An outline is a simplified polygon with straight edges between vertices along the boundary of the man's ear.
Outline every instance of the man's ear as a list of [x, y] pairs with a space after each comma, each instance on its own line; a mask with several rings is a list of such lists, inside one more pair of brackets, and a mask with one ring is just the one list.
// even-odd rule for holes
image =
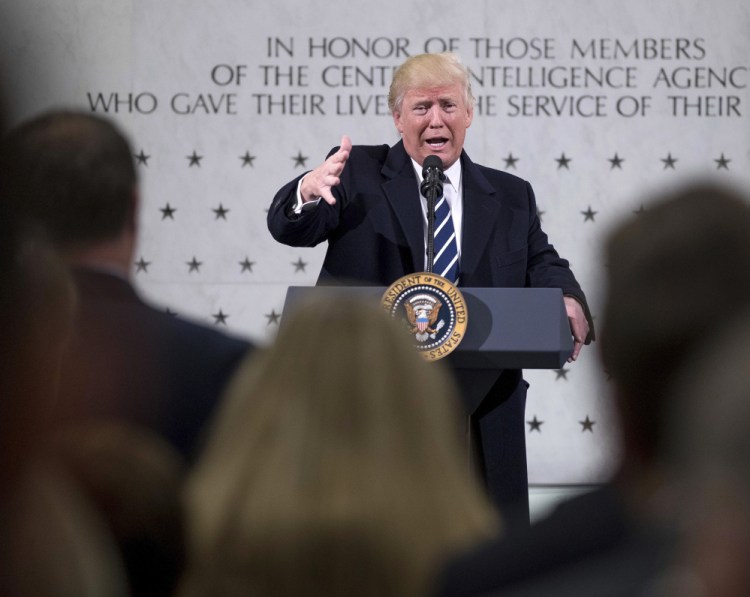
[[466, 122], [466, 126], [467, 130], [470, 127], [473, 120], [474, 112], [474, 107], [472, 102], [467, 108]]
[[392, 113], [393, 120], [397, 130], [399, 134], [403, 134], [403, 127], [401, 121], [401, 115], [399, 111], [395, 110]]

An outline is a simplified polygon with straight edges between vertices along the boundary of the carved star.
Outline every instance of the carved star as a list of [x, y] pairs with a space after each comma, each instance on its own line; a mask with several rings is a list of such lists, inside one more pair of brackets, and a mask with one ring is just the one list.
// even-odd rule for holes
[[195, 256], [194, 256], [191, 261], [185, 263], [189, 266], [189, 273], [192, 273], [193, 271], [200, 272], [199, 268], [201, 267], [203, 263], [197, 260]]
[[717, 163], [717, 170], [720, 169], [724, 169], [729, 170], [728, 164], [733, 160], [726, 158], [722, 152], [720, 157], [721, 158], [713, 160]]
[[609, 160], [611, 164], [611, 169], [616, 169], [614, 168], [622, 169], [622, 164], [625, 160], [624, 159], [619, 157], [617, 152], [616, 152], [613, 158], [608, 158], [608, 162]]
[[519, 161], [519, 158], [513, 156], [512, 152], [508, 154], [508, 157], [504, 158], [505, 166], [506, 169], [512, 168], [516, 169], [516, 162]]
[[567, 380], [567, 375], [569, 370], [563, 367], [563, 368], [556, 370], [556, 380], [562, 379]]
[[221, 203], [217, 206], [219, 207], [212, 210], [215, 214], [215, 219], [222, 219], [226, 220], [226, 214], [231, 210], [225, 209]]
[[268, 320], [267, 326], [268, 325], [274, 324], [278, 325], [281, 314], [276, 313], [274, 309], [273, 308], [270, 314], [266, 314], [265, 316]]
[[533, 419], [530, 421], [526, 421], [529, 426], [529, 432], [537, 431], [537, 432], [541, 433], [541, 426], [543, 423], [543, 421], [539, 421], [535, 415]]
[[589, 416], [587, 415], [584, 421], [579, 421], [579, 422], [582, 426], [582, 432], [588, 431], [592, 433], [593, 433], [593, 427], [595, 423], [595, 421], [590, 420]]
[[136, 164], [138, 165], [142, 165], [146, 166], [148, 165], [147, 161], [151, 156], [144, 153], [143, 149], [141, 149], [138, 154], [134, 154], [134, 156], [136, 160]]
[[244, 155], [238, 157], [242, 160], [242, 167], [248, 166], [253, 167], [255, 167], [253, 163], [256, 158], [256, 156], [251, 155], [247, 150]]
[[196, 166], [200, 167], [200, 160], [202, 160], [204, 156], [200, 156], [196, 153], [195, 149], [192, 154], [185, 157], [190, 160], [189, 161], [189, 167]]
[[226, 321], [229, 316], [226, 314], [220, 309], [218, 313], [212, 315], [215, 321], [215, 324], [220, 325], [226, 325]]
[[295, 161], [294, 167], [306, 167], [306, 162], [309, 158], [310, 157], [304, 156], [302, 154], [300, 150], [297, 155], [291, 158]]
[[555, 159], [558, 163], [558, 169], [564, 168], [569, 169], [569, 164], [572, 160], [572, 158], [569, 158], [565, 156], [564, 152], [563, 151], [560, 158], [555, 158]]
[[255, 262], [250, 261], [246, 256], [245, 259], [239, 263], [241, 266], [241, 273], [248, 271], [252, 274], [253, 269], [252, 269], [255, 264]]
[[151, 264], [151, 262], [149, 262], [145, 261], [143, 257], [141, 256], [138, 261], [135, 262], [136, 268], [136, 273], [142, 271], [146, 273], [147, 273], [147, 269]]
[[300, 271], [305, 272], [305, 269], [307, 265], [307, 262], [304, 262], [300, 257], [297, 261], [292, 263], [292, 264], [295, 268], [295, 273]]
[[591, 206], [590, 205], [586, 211], [579, 212], [584, 216], [584, 222], [587, 221], [595, 221], [595, 216], [598, 212], [592, 210]]
[[166, 207], [159, 208], [162, 213], [162, 220], [169, 218], [174, 220], [174, 213], [177, 211], [176, 208], [172, 208], [168, 202], [165, 206]]
[[675, 169], [675, 165], [678, 160], [677, 159], [672, 157], [670, 152], [667, 157], [668, 158], [662, 158], [661, 160], [664, 164], [664, 168], [662, 169], [666, 169], [670, 168], [674, 170]]

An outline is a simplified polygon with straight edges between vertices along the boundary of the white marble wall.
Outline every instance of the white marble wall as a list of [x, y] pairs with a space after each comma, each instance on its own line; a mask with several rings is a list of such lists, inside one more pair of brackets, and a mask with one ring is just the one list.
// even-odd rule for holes
[[[466, 141], [473, 160], [528, 178], [536, 192], [544, 227], [559, 251], [568, 258], [587, 292], [595, 315], [601, 309], [601, 239], [620, 218], [638, 210], [650, 193], [678, 185], [695, 176], [715, 177], [750, 189], [750, 91], [750, 7], [742, 0], [633, 0], [626, 2], [585, 0], [465, 1], [298, 2], [109, 0], [8, 0], [0, 10], [10, 29], [0, 40], [0, 55], [12, 95], [10, 115], [14, 122], [51, 106], [71, 105], [111, 115], [127, 132], [140, 159], [143, 196], [138, 257], [149, 264], [134, 275], [144, 294], [176, 311], [266, 343], [274, 335], [287, 286], [314, 284], [325, 248], [294, 249], [276, 244], [265, 229], [265, 210], [278, 186], [320, 161], [345, 132], [357, 143], [392, 143], [397, 137], [384, 101], [391, 70], [408, 54], [453, 48], [477, 75], [473, 90], [481, 102]], [[579, 362], [560, 371], [529, 371], [528, 428], [530, 480], [536, 483], [589, 483], [606, 477], [616, 458], [618, 443], [606, 387], [594, 347], [588, 347]]]

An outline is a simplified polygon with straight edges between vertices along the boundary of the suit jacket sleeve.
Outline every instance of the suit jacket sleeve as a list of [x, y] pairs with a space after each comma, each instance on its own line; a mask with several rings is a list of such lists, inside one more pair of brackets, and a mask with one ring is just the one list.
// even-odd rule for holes
[[590, 343], [595, 337], [593, 318], [590, 312], [585, 295], [574, 275], [567, 260], [561, 258], [542, 229], [538, 215], [534, 192], [530, 184], [526, 183], [529, 202], [528, 258], [527, 267], [527, 285], [531, 287], [560, 287], [564, 295], [573, 297], [581, 304], [589, 324], [590, 331], [585, 343]]
[[[340, 187], [335, 187], [331, 190], [337, 201], [336, 205], [332, 206], [323, 201], [313, 208], [303, 210], [300, 214], [295, 214], [293, 210], [296, 200], [296, 193], [299, 182], [307, 173], [305, 173], [286, 184], [277, 192], [273, 200], [267, 216], [267, 224], [273, 238], [283, 244], [298, 247], [313, 247], [327, 239], [331, 231], [335, 230], [339, 222], [339, 215], [343, 199]], [[329, 151], [329, 156], [338, 151], [338, 146]]]

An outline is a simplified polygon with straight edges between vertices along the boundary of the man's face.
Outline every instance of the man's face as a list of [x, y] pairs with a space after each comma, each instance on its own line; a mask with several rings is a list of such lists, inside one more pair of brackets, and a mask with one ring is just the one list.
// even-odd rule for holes
[[466, 132], [472, 121], [473, 115], [473, 107], [466, 104], [464, 94], [460, 84], [449, 86], [411, 89], [405, 94], [400, 111], [394, 111], [393, 117], [397, 130], [401, 133], [405, 149], [410, 156], [421, 165], [427, 156], [436, 155], [442, 159], [444, 168], [450, 167], [460, 156], [464, 143]]

